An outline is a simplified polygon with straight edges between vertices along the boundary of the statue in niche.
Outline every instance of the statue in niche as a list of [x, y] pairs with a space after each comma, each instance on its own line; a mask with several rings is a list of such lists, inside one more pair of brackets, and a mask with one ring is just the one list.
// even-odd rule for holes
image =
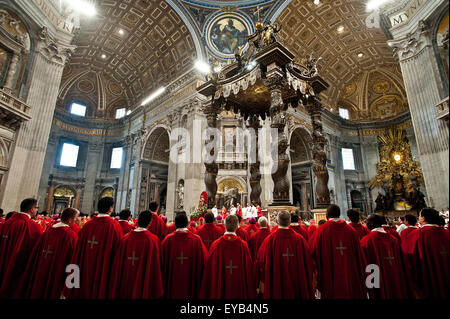
[[177, 187], [178, 203], [177, 209], [178, 208], [183, 208], [184, 204], [184, 181], [182, 180], [181, 179]]
[[375, 211], [380, 211], [384, 210], [385, 204], [385, 196], [378, 192], [378, 195], [375, 201], [376, 204]]
[[228, 210], [230, 209], [232, 205], [236, 205], [238, 201], [239, 195], [239, 190], [238, 188], [234, 188], [228, 189], [228, 187], [225, 187], [224, 192], [224, 205], [227, 209]]

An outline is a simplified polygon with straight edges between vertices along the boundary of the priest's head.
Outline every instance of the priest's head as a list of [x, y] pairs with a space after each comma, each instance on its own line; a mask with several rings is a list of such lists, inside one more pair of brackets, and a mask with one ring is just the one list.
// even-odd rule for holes
[[419, 222], [422, 225], [429, 224], [433, 224], [438, 225], [439, 223], [439, 212], [432, 208], [424, 208], [420, 211]]
[[369, 230], [373, 230], [373, 229], [382, 227], [383, 223], [383, 219], [380, 215], [374, 214], [370, 214], [367, 219], [367, 226]]
[[225, 222], [225, 227], [227, 232], [236, 232], [239, 222], [238, 217], [235, 215], [230, 215], [226, 217]]
[[114, 201], [112, 197], [104, 197], [100, 199], [98, 203], [98, 210], [99, 214], [106, 214], [111, 215], [111, 214], [113, 211]]
[[299, 216], [295, 214], [292, 214], [291, 217], [291, 222], [294, 223], [298, 223], [299, 221]]
[[278, 224], [281, 227], [289, 227], [289, 226], [291, 222], [291, 214], [287, 211], [280, 211], [278, 214], [277, 218]]
[[127, 220], [131, 219], [131, 211], [128, 209], [123, 209], [119, 214], [120, 220]]
[[138, 226], [142, 228], [147, 228], [149, 227], [153, 217], [152, 212], [148, 210], [145, 210], [140, 213], [138, 217]]
[[262, 218], [261, 216], [258, 220], [258, 223], [261, 229], [262, 228], [266, 228], [268, 223], [267, 218], [263, 216]]
[[188, 219], [186, 214], [184, 211], [182, 212], [177, 213], [174, 220], [176, 228], [178, 229], [181, 228], [186, 228], [188, 224]]
[[339, 218], [340, 216], [340, 207], [338, 205], [332, 204], [327, 207], [326, 215], [327, 219], [335, 218]]
[[348, 211], [347, 209], [347, 216], [349, 217], [350, 221], [354, 223], [358, 223], [360, 219], [360, 214], [358, 210], [353, 209], [349, 209]]
[[71, 226], [74, 224], [76, 219], [79, 214], [79, 212], [77, 209], [73, 208], [65, 208], [61, 214], [61, 222]]
[[156, 213], [158, 209], [158, 205], [156, 201], [153, 201], [149, 203], [149, 210]]
[[406, 215], [405, 216], [405, 225], [408, 226], [415, 226], [417, 222], [417, 217], [413, 215], [409, 214], [408, 214]]
[[204, 217], [205, 223], [213, 223], [215, 218], [214, 219], [214, 214], [211, 212], [209, 212], [205, 214]]
[[36, 215], [38, 211], [38, 204], [36, 199], [32, 198], [27, 198], [22, 201], [20, 205], [20, 211], [24, 213], [29, 214], [31, 218], [34, 218]]

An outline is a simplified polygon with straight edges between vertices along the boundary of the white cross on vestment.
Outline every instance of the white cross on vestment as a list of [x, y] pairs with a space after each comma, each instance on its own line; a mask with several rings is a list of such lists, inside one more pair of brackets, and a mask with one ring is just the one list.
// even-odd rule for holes
[[4, 239], [8, 239], [8, 235], [3, 235], [2, 238]]
[[132, 256], [127, 258], [127, 259], [132, 261], [132, 266], [135, 266], [135, 261], [139, 259], [139, 257], [136, 257], [135, 252], [136, 251], [133, 251]]
[[92, 240], [88, 240], [87, 242], [89, 243], [87, 244], [91, 246], [90, 249], [93, 249], [93, 245], [95, 245], [100, 244], [96, 241], [95, 240], [95, 235], [93, 235]]
[[50, 247], [52, 246], [48, 245], [47, 250], [45, 249], [42, 251], [45, 256], [43, 257], [46, 259], [48, 254], [52, 254], [53, 253], [50, 249]]
[[180, 256], [176, 258], [179, 260], [180, 260], [180, 264], [184, 264], [184, 260], [186, 260], [189, 258], [184, 256], [184, 252], [182, 251]]
[[289, 258], [295, 255], [291, 254], [289, 254], [289, 248], [287, 248], [287, 252], [284, 254], [282, 254], [283, 257], [287, 257], [288, 262], [289, 262]]
[[233, 268], [237, 268], [235, 269], [239, 268], [237, 266], [233, 266], [232, 264], [232, 260], [230, 258], [230, 262], [229, 266], [226, 266], [225, 268], [230, 270], [230, 276], [232, 273]]
[[341, 245], [343, 245], [342, 241], [340, 241], [340, 246], [336, 247], [336, 250], [339, 250], [341, 255], [342, 257], [343, 255], [343, 250], [345, 250], [348, 248]]

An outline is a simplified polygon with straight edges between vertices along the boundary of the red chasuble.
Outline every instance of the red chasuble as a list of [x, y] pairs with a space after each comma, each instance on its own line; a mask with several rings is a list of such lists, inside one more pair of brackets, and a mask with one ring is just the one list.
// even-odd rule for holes
[[365, 227], [365, 226], [360, 223], [354, 223], [352, 222], [348, 224], [358, 233], [360, 239], [361, 239], [365, 236], [371, 232]]
[[113, 287], [111, 290], [112, 297], [122, 299], [151, 299], [162, 298], [163, 294], [163, 286], [161, 274], [160, 253], [160, 242], [157, 236], [146, 230], [133, 230], [125, 235], [115, 259], [113, 269]]
[[118, 222], [109, 217], [94, 217], [79, 231], [77, 245], [71, 263], [80, 266], [80, 288], [65, 288], [64, 295], [68, 298], [76, 299], [80, 298], [85, 299], [106, 299], [111, 288], [111, 279], [117, 276], [111, 273], [112, 265], [114, 258], [123, 236], [121, 227]]
[[19, 284], [24, 272], [30, 255], [34, 247], [42, 234], [40, 226], [32, 220], [26, 214], [20, 213], [15, 213], [3, 224], [0, 235], [0, 298], [10, 298], [19, 295]]
[[125, 235], [129, 233], [133, 228], [128, 222], [129, 221], [122, 220], [120, 220], [118, 221], [122, 229], [123, 234]]
[[161, 241], [163, 240], [167, 233], [167, 227], [163, 220], [159, 217], [156, 213], [152, 212], [152, 220], [150, 224], [149, 231], [156, 235], [159, 239]]
[[174, 222], [171, 223], [171, 224], [167, 226], [167, 235], [172, 233], [175, 232], [176, 228], [176, 226]]
[[66, 266], [70, 263], [76, 244], [78, 236], [69, 226], [62, 226], [60, 227], [51, 227], [43, 234], [30, 257], [21, 286], [24, 292], [22, 296], [25, 298], [38, 299], [59, 299], [65, 286], [66, 272]]
[[216, 226], [219, 230], [221, 233], [222, 236], [225, 232], [226, 231], [225, 226], [224, 224], [216, 224]]
[[247, 241], [249, 237], [248, 233], [247, 232], [244, 228], [244, 227], [239, 226], [237, 230], [236, 229], [236, 233], [242, 240]]
[[321, 225], [315, 232], [313, 237], [310, 242], [312, 254], [317, 268], [318, 276], [318, 284], [317, 288], [321, 293], [321, 299], [361, 299], [366, 298], [365, 283], [365, 271], [360, 243], [358, 234], [343, 220], [336, 222], [329, 219], [325, 224]]
[[309, 238], [311, 238], [315, 231], [316, 231], [317, 227], [317, 225], [315, 224], [310, 224], [307, 229]]
[[401, 238], [397, 231], [391, 227], [384, 225], [386, 226], [382, 226], [385, 231], [393, 236], [401, 243]]
[[188, 229], [191, 233], [196, 234], [196, 227], [191, 226], [187, 226]]
[[449, 298], [450, 285], [449, 264], [449, 231], [436, 225], [431, 226], [425, 226], [411, 233], [412, 239], [412, 250], [414, 259], [414, 263], [413, 267], [415, 271], [418, 290], [423, 298], [432, 298], [434, 299]]
[[199, 297], [203, 299], [256, 299], [256, 294], [255, 274], [256, 268], [252, 261], [249, 249], [246, 242], [234, 235], [226, 234], [212, 244], [208, 256]]
[[[403, 229], [401, 233], [400, 232], [401, 241], [401, 245], [403, 253], [406, 254], [408, 253], [408, 246], [410, 246], [409, 234], [418, 228], [409, 226], [407, 228]], [[412, 254], [412, 251], [411, 252]]]
[[290, 228], [299, 234], [307, 241], [309, 240], [309, 236], [307, 230], [305, 229], [300, 225], [290, 225]]
[[376, 231], [372, 231], [361, 240], [361, 245], [365, 262], [365, 266], [372, 264], [378, 265], [380, 269], [380, 288], [372, 288], [368, 289], [370, 299], [404, 299], [408, 298], [408, 291], [410, 291], [407, 281], [407, 271], [400, 245], [397, 239], [389, 234]]
[[266, 299], [292, 299], [296, 298], [305, 299], [313, 299], [314, 295], [313, 284], [313, 262], [308, 247], [307, 241], [300, 235], [291, 229], [280, 229], [269, 235], [264, 241], [258, 252], [257, 264], [261, 273], [261, 277], [264, 283], [264, 293], [263, 297]]
[[198, 230], [196, 234], [201, 237], [202, 240], [207, 250], [209, 250], [209, 249], [213, 242], [219, 238], [220, 238], [223, 233], [223, 231], [217, 227], [217, 226], [212, 223], [207, 223], [198, 229]]
[[255, 225], [257, 224], [249, 224], [245, 229], [245, 230], [248, 234], [248, 236], [247, 240], [255, 233], [260, 229]]
[[251, 253], [252, 259], [254, 261], [256, 261], [257, 254], [260, 247], [262, 243], [266, 238], [268, 236], [271, 234], [270, 229], [266, 227], [267, 228], [262, 228], [252, 235], [247, 242]]
[[199, 292], [207, 255], [207, 250], [200, 237], [188, 231], [178, 231], [167, 236], [162, 243], [162, 273], [164, 288], [164, 297], [171, 299], [190, 299], [197, 298]]
[[78, 224], [74, 223], [73, 223], [71, 227], [69, 228], [76, 233], [77, 235], [81, 229]]

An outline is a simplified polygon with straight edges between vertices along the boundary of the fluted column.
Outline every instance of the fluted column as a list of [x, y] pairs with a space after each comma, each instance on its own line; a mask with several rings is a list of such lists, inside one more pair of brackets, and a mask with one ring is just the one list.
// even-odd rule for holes
[[15, 149], [11, 159], [11, 166], [4, 184], [5, 190], [0, 204], [6, 211], [17, 210], [21, 200], [27, 197], [37, 197], [38, 188], [41, 175], [56, 102], [62, 74], [65, 62], [75, 47], [71, 45], [65, 45], [52, 38], [44, 27], [38, 33], [32, 65], [30, 72], [29, 87], [26, 102], [31, 107], [30, 112], [31, 120], [22, 124], [17, 136]]
[[441, 85], [437, 67], [436, 57], [432, 45], [431, 33], [429, 29], [423, 22], [420, 22], [415, 32], [404, 37], [390, 41], [390, 45], [395, 48], [399, 57], [406, 92], [419, 153], [422, 172], [424, 176], [427, 198], [427, 205], [440, 209], [449, 206], [449, 135], [448, 128], [444, 122], [436, 119], [436, 111], [435, 107], [442, 99], [439, 89]]

